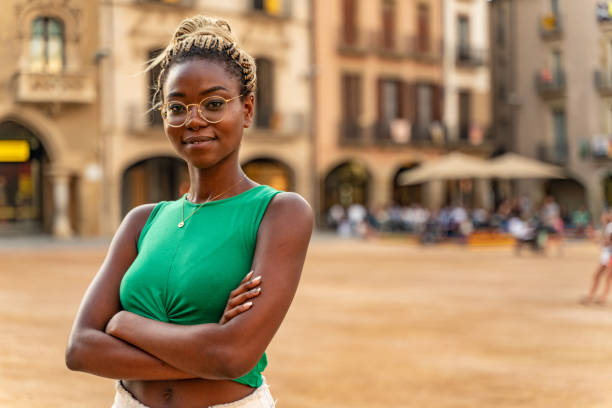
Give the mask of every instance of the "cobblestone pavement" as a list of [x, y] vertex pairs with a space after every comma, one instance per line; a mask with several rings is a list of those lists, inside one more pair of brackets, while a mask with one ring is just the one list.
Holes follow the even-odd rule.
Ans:
[[[598, 257], [597, 246], [587, 243], [570, 243], [562, 256], [539, 257], [528, 253], [517, 259], [508, 248], [469, 249], [453, 246], [423, 248], [397, 240], [365, 242], [345, 241], [324, 237], [313, 241], [296, 299], [284, 323], [269, 348], [270, 365], [265, 374], [280, 408], [359, 407], [377, 408], [402, 407], [612, 407], [612, 307], [585, 307], [576, 302], [587, 288]], [[112, 381], [64, 369], [64, 348], [74, 315], [84, 291], [104, 257], [106, 242], [35, 243], [0, 242], [0, 319], [3, 328], [0, 338], [0, 406], [9, 408], [110, 407], [113, 393]]]

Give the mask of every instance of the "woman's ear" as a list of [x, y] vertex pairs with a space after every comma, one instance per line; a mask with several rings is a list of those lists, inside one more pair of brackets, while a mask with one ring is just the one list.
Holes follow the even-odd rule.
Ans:
[[250, 94], [246, 96], [243, 102], [243, 116], [244, 128], [249, 128], [253, 122], [254, 110], [254, 96], [251, 92]]

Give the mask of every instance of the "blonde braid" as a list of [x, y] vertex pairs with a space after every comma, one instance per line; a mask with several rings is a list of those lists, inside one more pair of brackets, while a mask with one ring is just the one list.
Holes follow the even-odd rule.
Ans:
[[148, 63], [147, 71], [159, 66], [161, 68], [157, 79], [152, 104], [152, 110], [161, 105], [161, 93], [163, 82], [169, 66], [174, 62], [198, 55], [198, 51], [202, 53], [204, 59], [209, 55], [216, 55], [230, 63], [236, 64], [239, 70], [241, 78], [241, 93], [245, 96], [256, 91], [256, 67], [255, 60], [245, 51], [237, 46], [237, 42], [232, 34], [229, 23], [223, 19], [200, 15], [196, 15], [181, 22], [174, 33], [170, 42], [162, 52]]

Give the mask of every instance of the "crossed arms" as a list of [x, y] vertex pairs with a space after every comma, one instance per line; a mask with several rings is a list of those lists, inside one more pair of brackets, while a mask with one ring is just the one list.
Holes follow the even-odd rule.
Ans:
[[[221, 323], [186, 326], [171, 324], [148, 319], [122, 310], [119, 300], [119, 288], [123, 275], [137, 255], [136, 243], [153, 205], [138, 206], [126, 216], [111, 243], [106, 259], [87, 290], [76, 317], [66, 352], [66, 365], [72, 370], [82, 371], [106, 377], [130, 380], [164, 380], [202, 378], [219, 380], [237, 378], [251, 370], [263, 353], [283, 320], [296, 291], [312, 230], [313, 219], [310, 207], [298, 194], [281, 193], [272, 200], [260, 225], [252, 267], [253, 279], [260, 277], [261, 283], [252, 280], [246, 281], [232, 295]], [[245, 313], [249, 306], [245, 301], [251, 295], [239, 296], [257, 285], [261, 288], [261, 293], [251, 299], [252, 307]]]

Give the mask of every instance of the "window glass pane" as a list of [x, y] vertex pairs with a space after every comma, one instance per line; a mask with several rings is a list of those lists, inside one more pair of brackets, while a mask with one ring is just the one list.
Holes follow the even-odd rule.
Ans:
[[45, 57], [44, 53], [45, 41], [44, 37], [45, 23], [44, 19], [38, 18], [32, 22], [32, 36], [30, 42], [30, 56], [29, 63], [30, 71], [35, 72], [41, 72], [44, 70], [45, 62]]

